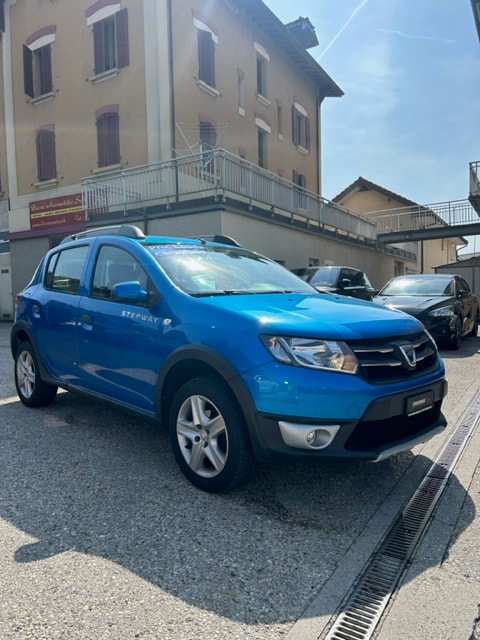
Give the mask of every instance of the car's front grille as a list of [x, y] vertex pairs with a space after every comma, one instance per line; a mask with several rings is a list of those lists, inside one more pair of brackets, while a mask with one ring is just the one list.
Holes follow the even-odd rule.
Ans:
[[345, 445], [346, 450], [359, 452], [366, 451], [376, 451], [395, 444], [409, 438], [415, 437], [425, 431], [435, 423], [440, 416], [441, 406], [441, 401], [437, 401], [431, 409], [411, 416], [401, 415], [390, 417], [384, 420], [370, 421], [360, 421], [350, 436]]
[[373, 384], [388, 383], [417, 377], [436, 370], [439, 366], [436, 346], [433, 341], [425, 331], [420, 332], [403, 338], [361, 340], [357, 342], [350, 340], [349, 345], [356, 354], [360, 366], [359, 375]]

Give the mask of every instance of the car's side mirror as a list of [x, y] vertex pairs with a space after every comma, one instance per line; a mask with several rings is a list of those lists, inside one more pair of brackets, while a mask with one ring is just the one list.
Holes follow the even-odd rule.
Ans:
[[343, 278], [345, 279], [340, 280], [339, 284], [339, 288], [342, 289], [344, 289], [351, 286], [351, 280], [347, 278]]
[[147, 303], [149, 299], [149, 295], [147, 291], [143, 289], [138, 281], [127, 281], [125, 282], [121, 282], [113, 286], [111, 296], [114, 301], [124, 301], [133, 304], [143, 303], [143, 304]]

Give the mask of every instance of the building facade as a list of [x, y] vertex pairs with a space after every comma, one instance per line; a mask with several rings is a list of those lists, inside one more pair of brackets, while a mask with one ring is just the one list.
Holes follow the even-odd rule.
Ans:
[[317, 43], [313, 27], [305, 17], [286, 26], [259, 0], [4, 0], [1, 19], [3, 96], [0, 106], [0, 175], [1, 179], [0, 222], [8, 228], [12, 298], [27, 283], [43, 253], [67, 235], [86, 227], [116, 223], [127, 218], [150, 232], [182, 235], [224, 233], [292, 268], [312, 263], [347, 263], [377, 274], [377, 287], [392, 274], [396, 259], [412, 260], [412, 253], [380, 250], [376, 247], [374, 222], [321, 198], [321, 110], [324, 99], [342, 96], [342, 91], [306, 49]]

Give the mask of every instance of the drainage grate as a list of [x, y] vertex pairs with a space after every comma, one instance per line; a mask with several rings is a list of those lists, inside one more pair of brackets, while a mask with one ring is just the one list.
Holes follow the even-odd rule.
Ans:
[[407, 564], [411, 557], [420, 538], [425, 530], [434, 508], [441, 496], [453, 469], [468, 441], [480, 416], [480, 391], [478, 391], [442, 450], [428, 471], [415, 493], [393, 525], [388, 535], [373, 556], [350, 597], [335, 620], [324, 640], [368, 640], [372, 635]]

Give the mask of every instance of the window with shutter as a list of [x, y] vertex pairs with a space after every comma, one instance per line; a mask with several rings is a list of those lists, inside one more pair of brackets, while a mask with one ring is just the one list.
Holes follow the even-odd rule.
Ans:
[[46, 127], [38, 129], [36, 133], [37, 165], [38, 177], [38, 181], [43, 181], [57, 179], [56, 168], [55, 134], [53, 124]]
[[98, 116], [96, 123], [97, 127], [98, 167], [102, 167], [119, 164], [120, 160], [119, 121], [119, 116], [117, 112], [105, 112]]
[[294, 203], [296, 208], [299, 209], [299, 208], [306, 209], [307, 207], [307, 198], [304, 189], [306, 189], [306, 175], [302, 174], [295, 170], [293, 170], [293, 182], [296, 186], [294, 190]]
[[215, 45], [211, 33], [198, 28], [198, 56], [199, 68], [198, 75], [199, 79], [215, 89]]
[[300, 108], [293, 104], [292, 109], [292, 140], [293, 144], [305, 151], [310, 151], [311, 147], [311, 122], [303, 108]]
[[216, 131], [215, 127], [211, 121], [200, 120], [200, 138], [202, 150], [206, 150], [214, 148], [216, 145]]
[[257, 94], [264, 96], [268, 95], [267, 94], [266, 81], [266, 62], [261, 56], [257, 56], [256, 64], [257, 74]]
[[127, 66], [129, 62], [128, 14], [127, 9], [125, 8], [103, 19], [95, 21], [93, 25], [94, 57], [94, 73], [97, 75], [113, 70]]
[[215, 148], [217, 135], [215, 125], [210, 121], [200, 119], [200, 144], [201, 150], [204, 154], [203, 168], [207, 171], [211, 173], [213, 172], [213, 161], [212, 154], [207, 152]]
[[265, 167], [266, 159], [266, 133], [259, 128], [257, 130], [257, 142], [258, 162], [259, 167]]
[[33, 99], [52, 92], [53, 88], [52, 61], [51, 45], [48, 44], [31, 51], [30, 47], [23, 45], [24, 89], [26, 95]]

